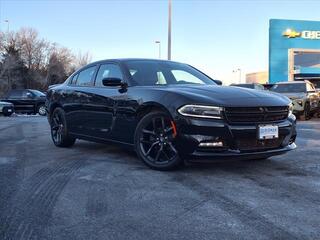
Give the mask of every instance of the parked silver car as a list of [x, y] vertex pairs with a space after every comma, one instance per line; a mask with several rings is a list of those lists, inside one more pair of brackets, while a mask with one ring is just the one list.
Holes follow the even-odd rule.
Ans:
[[9, 116], [13, 114], [14, 112], [14, 105], [12, 103], [0, 101], [0, 113], [4, 115], [5, 116]]
[[299, 119], [305, 120], [309, 119], [313, 114], [316, 114], [319, 109], [320, 105], [320, 97], [318, 92], [312, 83], [307, 80], [302, 81], [280, 82], [270, 88], [271, 91], [277, 92], [282, 94], [290, 98], [293, 104], [293, 113], [297, 116], [301, 118]]

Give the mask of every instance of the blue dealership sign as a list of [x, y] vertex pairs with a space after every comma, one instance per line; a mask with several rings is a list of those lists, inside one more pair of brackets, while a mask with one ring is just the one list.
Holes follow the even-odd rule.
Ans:
[[269, 83], [274, 83], [282, 81], [295, 80], [304, 77], [320, 75], [320, 21], [314, 21], [285, 20], [275, 19], [271, 19], [269, 27]]

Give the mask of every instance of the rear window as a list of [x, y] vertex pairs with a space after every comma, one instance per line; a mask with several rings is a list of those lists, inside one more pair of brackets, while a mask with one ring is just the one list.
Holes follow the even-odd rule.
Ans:
[[252, 84], [233, 84], [235, 85], [231, 85], [233, 86], [247, 88], [253, 89], [256, 87]]
[[96, 66], [92, 66], [92, 67], [87, 68], [83, 70], [80, 72], [79, 73], [76, 81], [76, 85], [83, 86], [91, 86], [92, 84], [93, 77], [97, 67]]
[[275, 92], [282, 93], [293, 93], [306, 92], [306, 84], [304, 83], [293, 83], [291, 84], [275, 84], [270, 90]]
[[17, 99], [22, 98], [22, 95], [23, 91], [19, 91], [16, 90], [12, 91], [9, 93], [7, 98], [10, 99]]

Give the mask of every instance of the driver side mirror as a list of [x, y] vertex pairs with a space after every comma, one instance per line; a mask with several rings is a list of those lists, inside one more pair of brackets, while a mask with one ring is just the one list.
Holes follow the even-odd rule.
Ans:
[[123, 87], [121, 88], [126, 87], [127, 84], [126, 83], [121, 80], [123, 79], [117, 78], [104, 78], [102, 81], [103, 85], [106, 86], [114, 86]]
[[222, 85], [222, 81], [218, 80], [213, 80], [216, 84], [221, 86]]

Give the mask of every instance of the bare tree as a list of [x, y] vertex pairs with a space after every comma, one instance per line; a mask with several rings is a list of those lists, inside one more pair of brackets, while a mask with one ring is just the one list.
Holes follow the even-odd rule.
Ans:
[[68, 76], [70, 73], [71, 75], [72, 68], [73, 56], [70, 50], [64, 47], [60, 47], [55, 42], [51, 47], [50, 51], [49, 60], [47, 67], [47, 78], [46, 76], [47, 81], [46, 81], [48, 86], [49, 85], [63, 82]]
[[91, 62], [91, 60], [92, 58], [90, 53], [88, 52], [83, 53], [80, 51], [74, 56], [73, 65], [73, 70], [76, 70], [86, 65]]
[[75, 70], [87, 64], [91, 61], [91, 55], [87, 52], [83, 53], [79, 51], [76, 55], [69, 49], [50, 42], [39, 36], [37, 30], [30, 28], [23, 28], [16, 32], [0, 32], [0, 96], [5, 91], [9, 90], [12, 88], [33, 88], [41, 90], [45, 90], [48, 85], [62, 82]]
[[1, 89], [2, 92], [8, 90], [12, 88], [22, 87], [26, 87], [25, 81], [26, 69], [23, 60], [21, 59], [20, 52], [21, 49], [18, 42], [17, 34], [14, 32], [7, 33], [0, 33], [0, 41], [1, 45], [0, 49], [1, 61], [0, 75]]
[[22, 28], [17, 34], [17, 38], [20, 46], [21, 48], [21, 57], [24, 61], [26, 64], [28, 69], [33, 70], [40, 70], [45, 67], [46, 64], [48, 59], [48, 53], [50, 44], [45, 40], [39, 38], [38, 33], [35, 29], [31, 28]]

